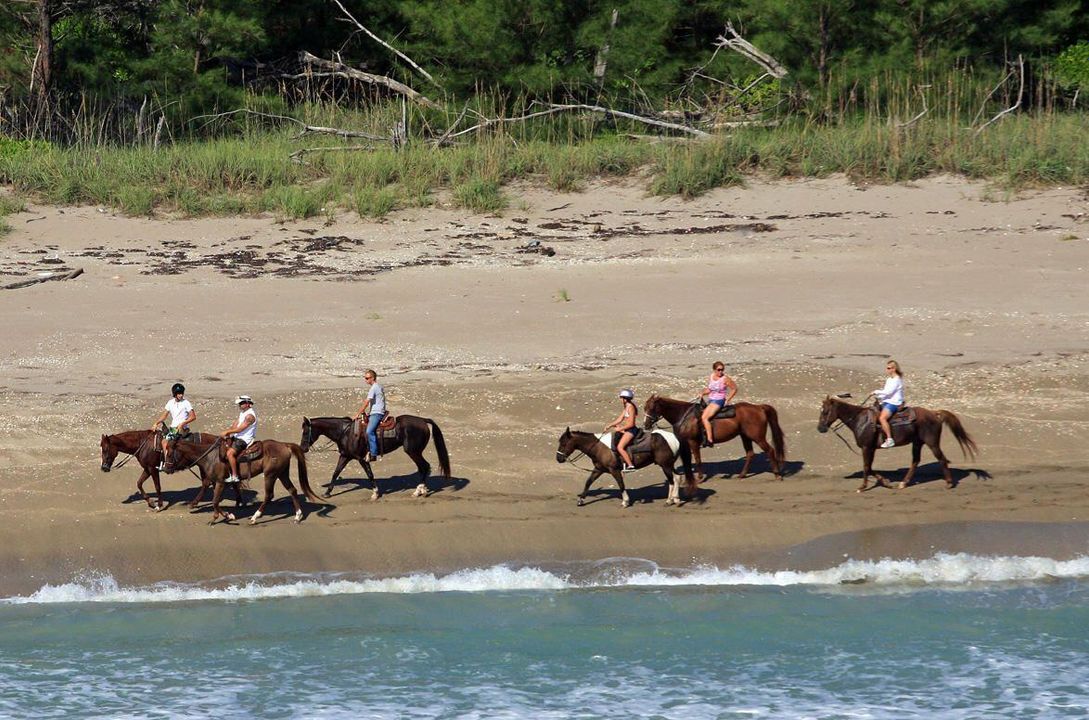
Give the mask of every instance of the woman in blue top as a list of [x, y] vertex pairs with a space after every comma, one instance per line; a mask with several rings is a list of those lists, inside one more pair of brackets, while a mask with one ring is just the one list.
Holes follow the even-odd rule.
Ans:
[[369, 450], [368, 462], [374, 462], [380, 459], [376, 429], [387, 413], [384, 389], [377, 381], [377, 373], [372, 369], [367, 369], [364, 374], [364, 380], [369, 386], [368, 396], [354, 419], [358, 419], [369, 411], [366, 433]]
[[886, 435], [886, 440], [881, 444], [880, 448], [890, 448], [895, 446], [889, 422], [889, 418], [897, 412], [904, 404], [902, 373], [897, 361], [890, 359], [886, 364], [887, 379], [883, 388], [873, 393], [881, 404], [881, 411], [879, 417], [880, 424]]

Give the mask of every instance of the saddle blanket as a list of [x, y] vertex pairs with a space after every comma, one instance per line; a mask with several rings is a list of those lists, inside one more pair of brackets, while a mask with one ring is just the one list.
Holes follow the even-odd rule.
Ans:
[[724, 419], [731, 419], [736, 417], [736, 406], [732, 404], [723, 406], [711, 419], [713, 420]]
[[889, 420], [890, 426], [907, 425], [914, 424], [916, 417], [915, 411], [913, 407], [901, 407]]
[[[680, 442], [672, 432], [660, 429], [655, 429], [650, 433], [659, 435], [663, 437], [674, 454], [680, 451]], [[610, 432], [598, 434], [598, 440], [611, 450], [614, 449], [613, 444], [613, 437], [614, 433]], [[643, 432], [634, 440], [634, 445], [637, 446], [647, 437], [647, 433]]]

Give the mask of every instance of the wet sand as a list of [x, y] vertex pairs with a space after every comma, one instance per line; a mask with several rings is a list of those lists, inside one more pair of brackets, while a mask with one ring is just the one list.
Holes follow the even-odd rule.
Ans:
[[[123, 218], [95, 208], [33, 208], [10, 219], [15, 231], [0, 242], [0, 284], [66, 268], [84, 268], [80, 278], [0, 292], [4, 345], [0, 363], [0, 593], [25, 592], [87, 572], [110, 573], [121, 582], [186, 581], [277, 570], [441, 571], [500, 562], [541, 563], [623, 556], [648, 558], [670, 566], [743, 563], [766, 567], [833, 564], [844, 556], [927, 556], [942, 550], [1067, 557], [1088, 551], [1089, 407], [1089, 200], [1077, 189], [1033, 192], [1007, 202], [988, 202], [984, 186], [938, 177], [916, 185], [856, 187], [841, 179], [767, 184], [717, 191], [695, 201], [649, 198], [638, 185], [611, 185], [563, 195], [519, 187], [517, 208], [495, 218], [444, 208], [399, 212], [383, 221], [327, 220]], [[310, 504], [305, 522], [295, 525], [283, 501], [258, 525], [207, 525], [211, 512], [187, 510], [197, 481], [187, 473], [164, 477], [165, 512], [152, 513], [134, 496], [135, 463], [105, 475], [99, 469], [98, 435], [151, 424], [175, 379], [184, 380], [199, 417], [195, 429], [217, 431], [231, 422], [235, 394], [255, 396], [263, 436], [299, 442], [301, 416], [344, 415], [359, 408], [363, 367], [378, 368], [394, 411], [434, 418], [448, 439], [455, 476], [427, 498], [412, 498], [414, 466], [401, 452], [375, 466], [388, 494], [376, 503], [358, 465], [350, 466], [327, 508]], [[585, 508], [574, 503], [586, 473], [554, 461], [556, 439], [565, 426], [596, 431], [615, 416], [617, 388], [691, 398], [718, 357], [740, 384], [742, 399], [776, 405], [788, 440], [788, 476], [774, 483], [761, 457], [751, 478], [736, 479], [742, 450], [738, 441], [712, 449], [699, 500], [668, 509], [659, 471], [651, 467], [630, 476], [634, 507], [622, 509], [611, 481], [601, 482]], [[909, 403], [956, 411], [983, 451], [971, 462], [945, 437], [958, 486], [948, 491], [926, 450], [916, 487], [856, 493], [861, 461], [833, 436], [815, 432], [821, 397], [848, 390], [859, 397], [881, 384], [884, 357], [892, 355], [905, 366]], [[317, 450], [307, 455], [311, 483], [327, 483], [336, 454]], [[880, 452], [876, 466], [896, 479], [907, 467], [910, 449]]]

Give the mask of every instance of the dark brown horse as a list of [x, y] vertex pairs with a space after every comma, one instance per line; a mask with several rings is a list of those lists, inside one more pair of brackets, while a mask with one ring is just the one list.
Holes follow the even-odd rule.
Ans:
[[[402, 447], [416, 465], [420, 476], [418, 485], [412, 497], [427, 496], [431, 491], [428, 485], [431, 466], [423, 456], [423, 451], [433, 436], [442, 476], [448, 480], [451, 474], [449, 457], [443, 434], [437, 424], [431, 419], [408, 415], [397, 415], [395, 421], [392, 437], [385, 437], [385, 433], [378, 431], [379, 449], [383, 455]], [[348, 417], [323, 417], [311, 418], [303, 417], [301, 445], [303, 452], [308, 452], [318, 438], [324, 436], [335, 443], [339, 452], [339, 458], [331, 479], [323, 496], [329, 497], [336, 482], [347, 463], [353, 460], [358, 461], [374, 485], [372, 500], [377, 500], [381, 495], [380, 485], [375, 479], [370, 465], [366, 460], [367, 446], [366, 437], [353, 432], [354, 420]]]
[[[933, 411], [914, 405], [915, 421], [907, 425], [892, 424], [893, 438], [897, 446], [912, 443], [912, 460], [909, 470], [899, 484], [900, 490], [910, 485], [920, 459], [922, 446], [926, 444], [940, 464], [947, 488], [952, 488], [954, 484], [948, 461], [940, 447], [940, 440], [943, 424], [948, 425], [965, 456], [972, 459], [978, 450], [977, 445], [964, 429], [958, 417], [952, 412], [945, 410]], [[833, 428], [836, 422], [841, 422], [854, 433], [856, 443], [862, 451], [863, 465], [863, 477], [858, 492], [866, 491], [869, 476], [873, 475], [883, 487], [891, 487], [886, 479], [871, 469], [876, 449], [884, 437], [877, 423], [877, 410], [872, 407], [851, 404], [838, 397], [827, 396], [823, 402], [817, 428], [822, 434]]]
[[[716, 443], [728, 441], [740, 435], [745, 451], [745, 463], [738, 477], [746, 478], [754, 457], [753, 443], [758, 444], [767, 456], [777, 480], [782, 480], [783, 464], [786, 458], [786, 445], [775, 408], [767, 404], [736, 403], [734, 418], [712, 419], [711, 424]], [[644, 407], [645, 417], [645, 427], [649, 429], [662, 419], [670, 423], [678, 439], [687, 444], [697, 466], [696, 478], [701, 482], [704, 478], [700, 448], [703, 431], [700, 419], [702, 407], [699, 403], [666, 398], [653, 394], [647, 400]], [[688, 482], [693, 483], [691, 463], [685, 461], [685, 471]], [[766, 436], [770, 427], [772, 443], [768, 443]]]
[[[161, 444], [161, 433], [148, 430], [133, 430], [111, 435], [102, 435], [100, 440], [101, 456], [101, 471], [111, 472], [118, 454], [126, 454], [136, 459], [142, 471], [137, 481], [137, 490], [149, 507], [157, 512], [164, 509], [159, 472], [159, 465], [162, 459]], [[214, 442], [217, 436], [205, 433], [192, 433], [183, 442], [202, 443], [206, 446]], [[188, 504], [191, 508], [196, 506], [210, 482], [202, 470], [201, 477], [201, 487], [197, 496]], [[142, 488], [148, 477], [152, 478], [155, 487], [156, 501], [154, 504]], [[116, 465], [121, 468], [127, 459]]]
[[[582, 506], [592, 483], [606, 472], [613, 476], [621, 492], [622, 506], [626, 508], [631, 505], [621, 470], [621, 461], [616, 452], [602, 441], [601, 436], [581, 431], [572, 431], [568, 427], [560, 437], [556, 455], [557, 462], [562, 463], [569, 461], [572, 453], [579, 452], [591, 460], [593, 467], [578, 498], [578, 505]], [[665, 437], [658, 433], [653, 433], [648, 442], [637, 441], [628, 446], [636, 469], [657, 463], [665, 475], [668, 493], [666, 505], [681, 505], [679, 486], [674, 471], [674, 465], [677, 455]], [[689, 497], [694, 496], [696, 487], [694, 482], [688, 481], [686, 488]], [[679, 448], [682, 455], [686, 448], [682, 443]]]
[[[260, 456], [250, 462], [245, 459], [254, 446], [239, 456], [238, 466], [240, 478], [244, 480], [263, 474], [265, 479], [264, 498], [251, 519], [251, 524], [255, 524], [263, 514], [269, 502], [273, 500], [274, 483], [278, 478], [288, 491], [295, 511], [295, 523], [303, 520], [303, 511], [295, 488], [290, 479], [290, 462], [293, 456], [298, 466], [299, 482], [306, 497], [318, 504], [325, 503], [314, 494], [309, 484], [304, 453], [298, 445], [272, 440], [263, 440], [253, 444], [260, 443]], [[226, 457], [226, 443], [218, 439], [212, 445], [203, 447], [185, 443], [179, 443], [175, 452], [181, 469], [196, 465], [215, 485], [212, 523], [216, 522], [222, 514], [227, 520], [234, 520], [236, 515], [220, 510], [224, 479], [231, 473]]]

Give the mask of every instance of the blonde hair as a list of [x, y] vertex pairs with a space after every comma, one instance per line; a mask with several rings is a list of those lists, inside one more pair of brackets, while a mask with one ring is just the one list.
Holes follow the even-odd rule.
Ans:
[[896, 360], [890, 359], [886, 361], [886, 366], [892, 365], [897, 375], [902, 377], [903, 374], [899, 364]]

